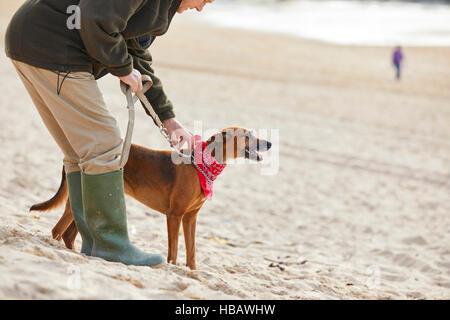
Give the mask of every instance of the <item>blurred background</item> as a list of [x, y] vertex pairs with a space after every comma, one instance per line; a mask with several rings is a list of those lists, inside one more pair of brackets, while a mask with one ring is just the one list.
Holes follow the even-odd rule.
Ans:
[[380, 1], [368, 0], [344, 0], [340, 1], [320, 0], [311, 1], [296, 0], [216, 0], [215, 5], [204, 12], [202, 18], [215, 25], [288, 34], [300, 37], [325, 41], [340, 44], [363, 45], [450, 45], [450, 26], [448, 22], [450, 14], [450, 1], [428, 0], [409, 1], [389, 0]]

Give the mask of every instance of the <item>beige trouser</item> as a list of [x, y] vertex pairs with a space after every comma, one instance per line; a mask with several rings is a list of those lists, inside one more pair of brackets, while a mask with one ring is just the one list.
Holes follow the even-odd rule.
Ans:
[[[47, 128], [64, 154], [64, 166], [66, 173], [81, 171], [88, 174], [100, 174], [119, 170], [122, 140], [116, 120], [106, 107], [103, 97], [92, 74], [85, 72], [78, 72], [70, 73], [64, 81], [59, 96], [57, 92], [58, 72], [37, 68], [21, 62], [13, 60], [14, 65]], [[59, 78], [60, 86], [65, 73], [62, 74]]]

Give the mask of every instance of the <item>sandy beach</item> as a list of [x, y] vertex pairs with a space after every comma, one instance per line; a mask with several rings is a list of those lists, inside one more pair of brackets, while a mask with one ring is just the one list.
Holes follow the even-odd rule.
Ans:
[[[179, 262], [157, 270], [108, 262], [66, 249], [63, 243], [51, 239], [51, 229], [61, 216], [63, 208], [39, 214], [28, 212], [30, 206], [53, 196], [59, 186], [62, 154], [46, 129], [10, 62], [3, 53], [0, 58], [0, 160], [2, 167], [0, 178], [0, 299], [450, 299], [450, 48], [405, 47], [406, 64], [403, 81], [396, 82], [390, 62], [391, 47], [338, 46], [286, 36], [213, 27], [177, 15], [167, 35], [157, 39], [151, 49], [155, 69], [175, 107], [177, 118], [192, 130], [196, 121], [202, 121], [203, 131], [237, 125], [265, 132], [275, 145], [261, 164], [231, 164], [216, 182], [214, 197], [200, 211], [197, 233], [197, 272], [185, 267], [184, 241], [180, 237]], [[166, 217], [127, 197], [128, 225], [132, 242], [144, 250], [167, 254]], [[143, 110], [137, 111], [133, 142], [156, 149], [166, 149], [167, 145]], [[104, 97], [125, 133], [127, 113], [117, 78], [109, 76], [99, 81]], [[0, 50], [4, 52], [4, 32], [11, 16], [19, 5], [18, 1], [2, 0], [0, 4]], [[276, 174], [261, 174], [274, 168]], [[82, 242], [78, 236], [76, 244], [78, 251]]]

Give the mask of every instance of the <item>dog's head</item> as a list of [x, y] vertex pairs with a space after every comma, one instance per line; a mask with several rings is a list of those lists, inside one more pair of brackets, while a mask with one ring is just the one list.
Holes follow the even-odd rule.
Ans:
[[270, 150], [272, 144], [269, 141], [257, 138], [251, 130], [241, 127], [228, 127], [210, 137], [207, 141], [207, 148], [219, 162], [225, 163], [228, 159], [243, 158], [257, 161], [261, 161], [264, 159], [260, 153]]

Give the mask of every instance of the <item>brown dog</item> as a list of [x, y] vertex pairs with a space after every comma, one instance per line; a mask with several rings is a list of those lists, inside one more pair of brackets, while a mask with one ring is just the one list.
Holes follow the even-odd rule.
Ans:
[[[177, 258], [179, 229], [182, 222], [186, 247], [186, 265], [192, 269], [196, 269], [196, 250], [195, 245], [196, 223], [198, 213], [206, 199], [200, 185], [196, 169], [193, 164], [175, 164], [171, 158], [171, 151], [154, 150], [132, 144], [128, 161], [124, 169], [124, 177], [125, 193], [152, 209], [166, 214], [168, 234], [168, 262], [176, 264]], [[225, 163], [228, 159], [241, 157], [257, 161], [263, 160], [261, 156], [257, 151], [267, 151], [272, 146], [270, 142], [254, 137], [250, 130], [240, 127], [229, 127], [214, 135], [207, 140], [207, 147], [218, 161]], [[62, 216], [52, 231], [53, 238], [57, 240], [63, 239], [67, 248], [74, 249], [74, 242], [78, 232], [71, 212], [65, 175], [63, 170], [61, 183], [58, 191], [52, 199], [32, 206], [30, 211], [46, 211], [60, 206], [66, 201], [65, 210]]]

